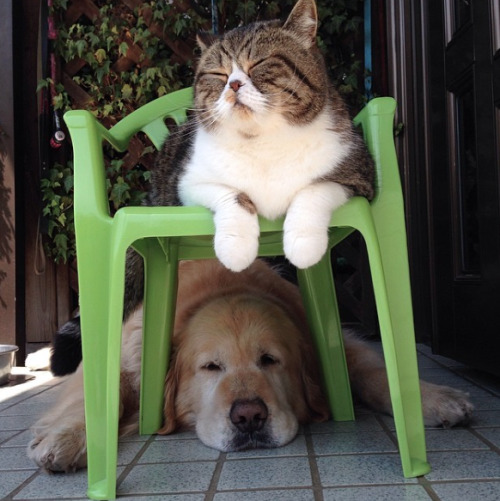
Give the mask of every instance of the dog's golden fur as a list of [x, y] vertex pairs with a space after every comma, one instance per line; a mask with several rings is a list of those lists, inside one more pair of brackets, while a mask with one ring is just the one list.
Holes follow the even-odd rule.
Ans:
[[[198, 436], [205, 444], [223, 451], [239, 450], [251, 447], [274, 447], [284, 445], [294, 438], [300, 423], [326, 420], [329, 414], [327, 404], [320, 385], [320, 376], [299, 293], [296, 287], [280, 277], [263, 262], [258, 261], [242, 273], [232, 273], [213, 260], [181, 262], [172, 358], [165, 386], [165, 424], [158, 432], [166, 434], [185, 428], [195, 429]], [[86, 465], [82, 377], [81, 365], [75, 374], [69, 377], [59, 403], [34, 425], [33, 430], [35, 437], [28, 448], [28, 454], [36, 463], [51, 471], [71, 471]], [[352, 335], [345, 335], [345, 344], [352, 388], [364, 402], [379, 411], [391, 413], [391, 406], [384, 365], [376, 353], [364, 342]], [[120, 434], [136, 432], [139, 387], [142, 309], [138, 309], [126, 322], [123, 330], [121, 375]], [[422, 382], [423, 405], [426, 424], [451, 426], [467, 419], [473, 409], [465, 394], [453, 389]]]

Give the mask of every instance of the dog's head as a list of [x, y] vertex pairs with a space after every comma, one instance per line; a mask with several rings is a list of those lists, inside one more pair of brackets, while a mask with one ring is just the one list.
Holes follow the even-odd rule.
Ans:
[[327, 418], [328, 412], [317, 378], [312, 350], [304, 335], [283, 308], [270, 298], [248, 293], [216, 297], [198, 307], [175, 338], [173, 358], [167, 379], [165, 409], [165, 426], [159, 433], [169, 433], [178, 428], [191, 427], [195, 429], [200, 440], [207, 445], [223, 451], [233, 451], [256, 447], [274, 447], [286, 444], [295, 437], [300, 423]]

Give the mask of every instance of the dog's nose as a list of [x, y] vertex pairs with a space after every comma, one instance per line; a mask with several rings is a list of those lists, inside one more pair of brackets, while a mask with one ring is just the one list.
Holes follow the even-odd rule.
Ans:
[[259, 398], [251, 400], [236, 400], [233, 404], [230, 411], [230, 418], [232, 423], [242, 432], [249, 433], [260, 430], [263, 426], [268, 416], [268, 410], [266, 404]]

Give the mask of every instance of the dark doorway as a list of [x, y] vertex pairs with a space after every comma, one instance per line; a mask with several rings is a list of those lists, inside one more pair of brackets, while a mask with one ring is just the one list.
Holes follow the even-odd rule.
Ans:
[[430, 190], [431, 260], [433, 267], [432, 300], [434, 332], [433, 349], [438, 353], [454, 358], [472, 366], [500, 375], [500, 214], [499, 181], [500, 160], [499, 156], [500, 112], [500, 6], [496, 0], [482, 1], [447, 0], [443, 2], [429, 2], [429, 62], [431, 91]]

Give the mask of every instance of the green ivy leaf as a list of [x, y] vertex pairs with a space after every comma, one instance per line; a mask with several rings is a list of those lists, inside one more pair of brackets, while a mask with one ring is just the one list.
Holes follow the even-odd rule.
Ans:
[[[50, 238], [51, 237], [52, 237], [54, 232], [57, 228], [57, 225], [55, 221], [53, 220], [49, 220], [48, 223], [47, 228], [47, 232]], [[48, 214], [43, 214], [46, 215]]]
[[74, 183], [74, 179], [72, 174], [68, 174], [64, 179], [63, 182], [64, 188], [66, 192], [66, 193], [70, 193], [72, 191]]
[[62, 233], [58, 233], [58, 234], [54, 236], [54, 242], [59, 251], [63, 256], [66, 259], [68, 247], [68, 238], [66, 234]]
[[133, 93], [133, 88], [128, 84], [124, 84], [122, 87], [121, 92], [123, 100], [124, 99], [129, 99], [132, 97]]
[[48, 77], [47, 79], [43, 79], [39, 81], [36, 89], [36, 93], [43, 89], [47, 89], [49, 86], [51, 81]]
[[112, 159], [110, 163], [111, 170], [115, 172], [120, 172], [122, 168], [124, 162], [123, 159]]
[[53, 8], [58, 8], [66, 10], [67, 8], [67, 4], [68, 0], [54, 0]]
[[113, 203], [116, 210], [127, 201], [130, 197], [129, 191], [131, 187], [125, 181], [122, 176], [119, 176], [116, 181], [114, 185], [112, 186], [110, 199]]
[[80, 57], [81, 58], [84, 52], [87, 48], [87, 42], [84, 40], [78, 40], [75, 44], [76, 49], [78, 57]]
[[118, 53], [124, 56], [126, 56], [129, 49], [129, 45], [125, 42], [121, 42], [118, 48]]
[[57, 219], [58, 222], [64, 227], [66, 224], [66, 216], [64, 212], [62, 212]]
[[108, 52], [110, 51], [113, 46], [115, 42], [114, 38], [112, 36], [108, 36], [106, 39], [106, 47]]
[[109, 73], [111, 61], [107, 60], [108, 61], [105, 61], [103, 65], [96, 69], [96, 70], [95, 74], [99, 83], [102, 83], [104, 76], [108, 74]]
[[95, 58], [99, 64], [102, 64], [105, 59], [107, 58], [107, 54], [105, 50], [101, 48], [94, 53]]

